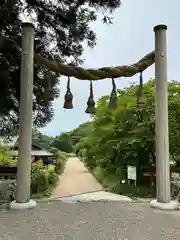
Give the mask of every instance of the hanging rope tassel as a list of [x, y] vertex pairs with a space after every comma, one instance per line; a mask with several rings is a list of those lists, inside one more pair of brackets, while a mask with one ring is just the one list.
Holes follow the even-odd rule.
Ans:
[[108, 107], [110, 110], [113, 110], [117, 108], [117, 94], [115, 82], [113, 77], [112, 79], [112, 87], [113, 85], [112, 91], [110, 97], [110, 99]]
[[92, 81], [90, 81], [90, 95], [87, 102], [87, 107], [85, 112], [88, 114], [94, 114], [95, 112], [95, 103], [93, 94], [93, 90]]
[[63, 108], [68, 109], [73, 109], [73, 102], [72, 104], [73, 98], [73, 94], [71, 93], [70, 86], [70, 77], [68, 77], [67, 89], [64, 99], [64, 104]]
[[144, 99], [143, 85], [143, 81], [142, 70], [140, 73], [140, 80], [139, 87], [137, 91], [137, 104], [139, 107], [142, 103], [143, 105], [145, 100]]

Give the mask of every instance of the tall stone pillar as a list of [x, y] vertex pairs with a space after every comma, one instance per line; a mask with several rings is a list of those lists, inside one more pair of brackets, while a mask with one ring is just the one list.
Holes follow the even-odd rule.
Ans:
[[19, 141], [18, 157], [17, 168], [17, 183], [16, 196], [16, 200], [11, 203], [10, 206], [11, 209], [25, 209], [32, 208], [36, 207], [36, 202], [30, 199], [30, 192], [31, 170], [31, 162], [32, 128], [32, 104], [33, 88], [34, 52], [34, 25], [31, 23], [23, 23], [22, 44], [21, 66], [20, 101], [20, 106]]
[[156, 151], [156, 178], [157, 196], [157, 200], [151, 201], [151, 206], [157, 208], [167, 210], [172, 210], [177, 209], [177, 203], [171, 201], [170, 182], [170, 175], [169, 152], [169, 142], [168, 119], [168, 93], [167, 70], [167, 62], [166, 35], [167, 25], [159, 25], [154, 27], [155, 37], [155, 83], [156, 87], [155, 104], [155, 115], [156, 113], [155, 122], [155, 129]]

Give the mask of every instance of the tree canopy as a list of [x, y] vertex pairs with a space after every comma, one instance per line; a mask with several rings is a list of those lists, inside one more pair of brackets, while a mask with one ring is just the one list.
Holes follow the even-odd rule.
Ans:
[[[154, 98], [155, 92], [154, 82], [152, 79], [144, 85], [144, 91], [145, 101], [143, 105], [137, 106], [135, 91], [137, 91], [137, 86], [133, 85], [125, 89], [118, 91], [118, 105], [116, 110], [112, 111], [107, 108], [109, 96], [104, 96], [99, 99], [96, 110], [96, 113], [91, 122], [87, 123], [86, 134], [81, 137], [78, 136], [79, 140], [76, 144], [75, 148], [84, 158], [88, 166], [93, 168], [98, 165], [108, 169], [114, 169], [115, 173], [118, 168], [125, 168], [129, 165], [134, 165], [141, 169], [145, 167], [149, 168], [149, 169], [155, 166], [155, 106]], [[170, 159], [179, 164], [180, 160], [179, 144], [180, 124], [179, 125], [180, 117], [180, 104], [179, 99], [180, 83], [175, 81], [169, 83], [168, 90], [169, 88], [169, 110], [170, 154]], [[78, 129], [74, 132], [81, 133], [81, 124]]]
[[55, 152], [60, 151], [68, 153], [72, 153], [73, 151], [73, 145], [71, 139], [70, 133], [68, 132], [61, 133], [60, 135], [54, 137], [43, 134], [39, 131], [37, 129], [33, 129], [32, 134], [32, 139], [34, 144], [36, 144], [44, 149], [48, 150], [51, 152]]
[[[59, 1], [35, 0], [28, 0], [24, 1], [18, 0], [14, 0], [10, 1], [2, 0], [0, 7], [0, 79], [0, 129], [1, 135], [6, 134], [16, 135], [17, 131], [19, 119], [20, 80], [20, 73], [21, 51], [13, 46], [9, 47], [9, 44], [4, 40], [4, 36], [15, 40], [20, 43], [21, 41], [21, 33], [22, 17], [29, 15], [35, 18], [36, 23], [35, 40], [35, 48], [37, 53], [41, 53], [41, 56], [48, 58], [50, 60], [57, 60], [70, 63], [74, 65], [82, 64], [83, 60], [81, 58], [85, 41], [89, 47], [94, 47], [96, 43], [96, 33], [90, 28], [90, 23], [96, 21], [98, 15], [101, 14], [104, 23], [112, 23], [112, 12], [120, 6], [120, 0], [112, 0], [108, 1], [100, 0], [76, 0], [72, 1], [68, 0]], [[35, 65], [34, 70], [33, 106], [33, 122], [35, 126], [42, 127], [52, 120], [54, 114], [52, 104], [53, 100], [59, 96], [58, 81], [59, 75], [42, 68], [40, 68]]]

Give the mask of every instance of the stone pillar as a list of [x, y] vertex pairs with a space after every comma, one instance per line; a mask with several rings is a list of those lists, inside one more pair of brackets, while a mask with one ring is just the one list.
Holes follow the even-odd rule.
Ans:
[[172, 210], [177, 209], [177, 204], [171, 201], [170, 182], [170, 175], [169, 152], [169, 143], [168, 120], [168, 93], [167, 70], [167, 60], [166, 39], [166, 35], [167, 25], [159, 25], [154, 27], [155, 37], [155, 83], [156, 87], [155, 104], [155, 129], [156, 151], [156, 180], [157, 196], [157, 200], [151, 201], [151, 206], [157, 208], [167, 210]]
[[13, 201], [10, 205], [10, 209], [23, 209], [32, 208], [36, 206], [36, 202], [30, 199], [30, 194], [31, 160], [31, 154], [32, 132], [32, 103], [33, 87], [34, 53], [34, 25], [31, 23], [23, 23], [22, 44], [21, 66], [20, 101], [20, 106], [19, 141], [18, 157], [17, 170], [17, 182], [16, 197], [16, 201]]

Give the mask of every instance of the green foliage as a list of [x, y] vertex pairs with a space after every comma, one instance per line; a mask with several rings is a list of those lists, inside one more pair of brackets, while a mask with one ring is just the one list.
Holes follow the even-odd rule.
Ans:
[[[60, 151], [56, 151], [55, 157], [56, 161], [55, 165], [51, 165], [45, 166], [41, 160], [32, 163], [31, 174], [31, 193], [37, 197], [41, 197], [48, 196], [50, 195], [52, 190], [55, 186], [58, 180], [58, 175], [62, 173], [64, 169], [65, 164], [67, 160], [68, 154]], [[9, 166], [16, 166], [17, 164], [17, 160], [14, 160], [8, 149], [4, 148], [5, 147], [0, 147], [0, 165]]]
[[146, 186], [141, 186], [143, 185], [136, 186], [132, 183], [133, 184], [127, 184], [127, 180], [125, 184], [121, 183], [123, 182], [121, 181], [126, 179], [126, 171], [124, 170], [118, 173], [114, 171], [110, 171], [106, 168], [103, 168], [98, 166], [93, 170], [93, 174], [98, 181], [102, 184], [107, 191], [122, 195], [124, 195], [128, 196], [132, 198], [136, 197], [140, 197], [151, 198], [156, 196], [155, 190]]
[[69, 135], [71, 139], [72, 144], [75, 145], [81, 140], [81, 138], [85, 137], [88, 133], [90, 124], [90, 122], [86, 122], [84, 123], [79, 125], [79, 127], [69, 132]]
[[65, 164], [67, 160], [67, 154], [60, 151], [59, 150], [56, 154], [56, 159], [55, 168], [55, 172], [58, 174], [62, 173], [64, 169]]
[[16, 161], [14, 160], [13, 159], [11, 154], [9, 150], [8, 152], [8, 149], [2, 146], [0, 146], [0, 165], [8, 166], [12, 166], [16, 165]]
[[[97, 102], [96, 113], [92, 119], [92, 121], [88, 123], [88, 128], [86, 128], [85, 135], [79, 139], [74, 148], [76, 152], [83, 160], [88, 167], [94, 171], [95, 176], [101, 176], [97, 178], [102, 180], [104, 186], [115, 185], [120, 186], [113, 189], [126, 189], [131, 192], [126, 185], [121, 186], [120, 181], [111, 180], [112, 177], [121, 179], [122, 169], [126, 170], [128, 165], [136, 165], [138, 172], [138, 183], [141, 185], [139, 176], [142, 169], [145, 168], [151, 170], [155, 164], [155, 92], [154, 81], [151, 80], [144, 85], [145, 103], [138, 107], [136, 101], [137, 100], [136, 96], [137, 86], [133, 85], [122, 90], [118, 90], [118, 105], [116, 110], [112, 111], [108, 110], [108, 102], [109, 96], [104, 96]], [[180, 91], [180, 83], [174, 81], [169, 83], [169, 121], [170, 159], [180, 165], [180, 147], [179, 143], [180, 131], [180, 103], [179, 99]], [[137, 186], [134, 191], [135, 195], [141, 191]], [[81, 132], [81, 124], [78, 129], [74, 133]], [[71, 136], [71, 138], [76, 138], [76, 136]]]
[[128, 196], [132, 198], [140, 197], [145, 198], [154, 198], [156, 195], [155, 189], [146, 187], [147, 186], [135, 186], [132, 184], [123, 184], [118, 182], [118, 183], [115, 184], [110, 186], [108, 190], [117, 194], [124, 195]]
[[[0, 94], [0, 129], [1, 135], [16, 135], [18, 130], [19, 116], [20, 82], [21, 51], [11, 45], [11, 48], [4, 39], [3, 35], [18, 42], [21, 42], [22, 21], [21, 20], [24, 14], [31, 18], [36, 18], [35, 50], [43, 56], [51, 60], [57, 60], [63, 62], [68, 61], [68, 63], [75, 65], [80, 65], [83, 61], [81, 57], [84, 47], [84, 43], [91, 47], [96, 46], [96, 35], [91, 27], [91, 23], [96, 21], [98, 14], [103, 15], [103, 23], [112, 23], [112, 14], [120, 5], [120, 0], [107, 1], [79, 0], [46, 1], [40, 0], [27, 0], [23, 1], [19, 0], [15, 0], [11, 1], [1, 0], [0, 12], [3, 13], [0, 17], [0, 77], [1, 81]], [[33, 110], [33, 123], [38, 127], [43, 127], [52, 120], [54, 113], [52, 105], [53, 100], [59, 96], [59, 76], [53, 73], [48, 71], [44, 68], [38, 68], [36, 64], [34, 67]]]
[[51, 137], [41, 133], [41, 132], [34, 128], [33, 127], [32, 134], [32, 143], [36, 144], [42, 148], [43, 149], [45, 149], [51, 151], [51, 149], [50, 144], [53, 138], [54, 137]]
[[125, 179], [118, 174], [115, 174], [115, 172], [108, 172], [110, 171], [106, 168], [103, 168], [99, 166], [98, 166], [93, 169], [93, 174], [98, 181], [106, 188], [109, 188], [109, 186], [114, 185], [116, 183], [121, 181], [121, 177], [123, 179]]
[[74, 150], [73, 149], [72, 143], [70, 137], [68, 133], [64, 133], [60, 134], [60, 136], [55, 136], [57, 137], [53, 138], [50, 144], [51, 147], [58, 149], [63, 152], [70, 153]]
[[34, 194], [39, 194], [48, 195], [50, 194], [50, 190], [56, 185], [58, 179], [58, 175], [55, 172], [55, 167], [51, 165], [47, 166], [44, 166], [41, 160], [36, 163], [34, 163], [32, 164], [31, 183], [31, 193]]
[[43, 148], [41, 149], [45, 149], [51, 152], [56, 154], [56, 152], [61, 151], [61, 154], [63, 154], [63, 152], [70, 153], [74, 152], [73, 151], [73, 147], [70, 134], [67, 132], [68, 133], [63, 133], [58, 136], [54, 137], [51, 137], [43, 134], [36, 129], [33, 129], [32, 135], [33, 143], [38, 145], [39, 146]]

